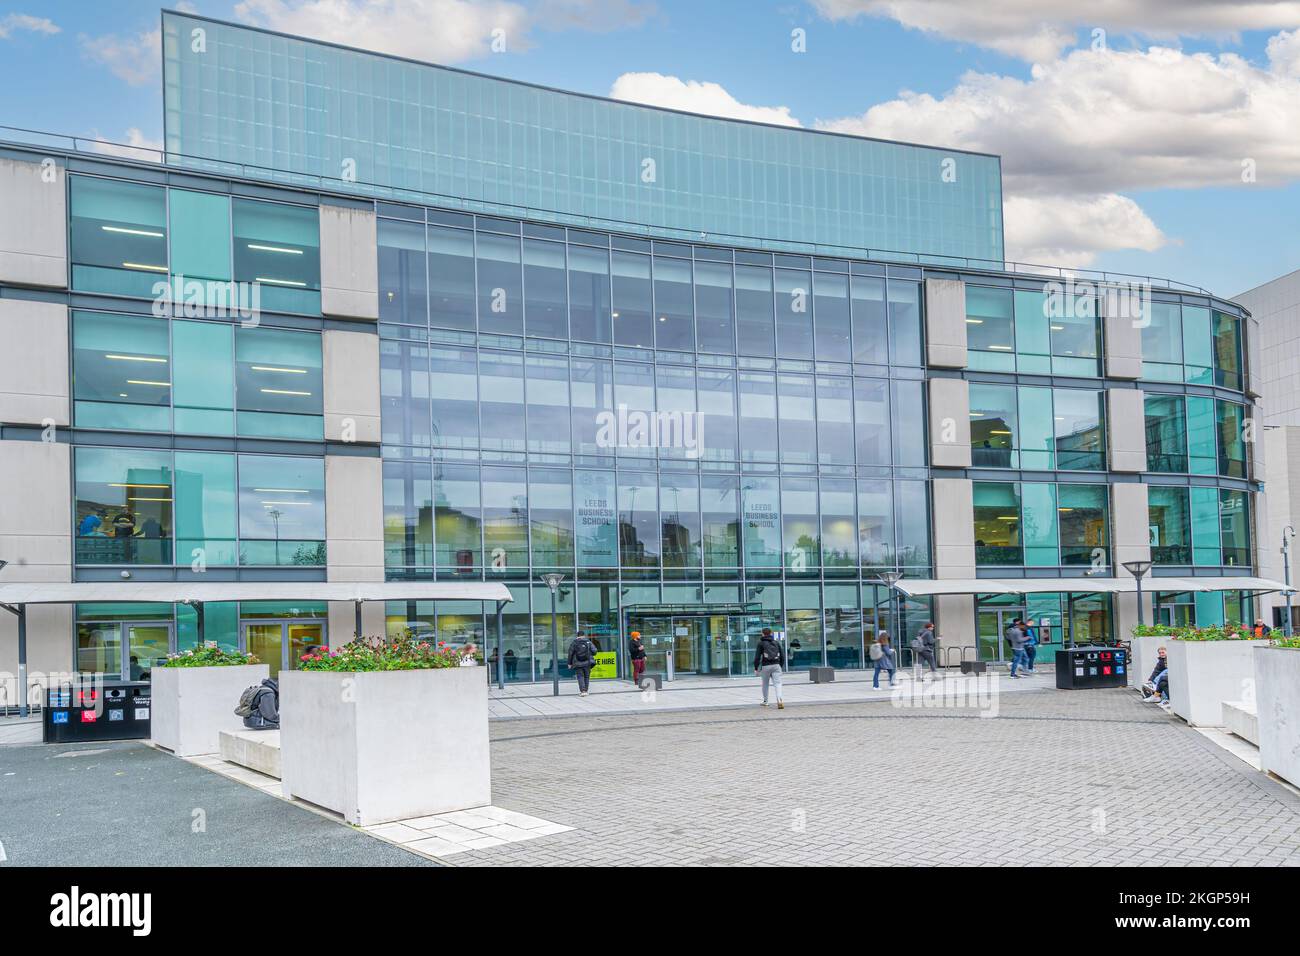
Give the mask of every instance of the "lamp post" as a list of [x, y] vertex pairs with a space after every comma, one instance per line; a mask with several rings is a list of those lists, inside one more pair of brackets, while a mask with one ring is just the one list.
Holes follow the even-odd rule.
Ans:
[[1289, 561], [1289, 542], [1296, 534], [1294, 527], [1289, 525], [1283, 529], [1281, 551], [1284, 563], [1284, 581], [1285, 587], [1284, 591], [1285, 607], [1284, 626], [1285, 634], [1289, 639], [1292, 635], [1291, 594], [1293, 593], [1291, 587]]
[[1123, 563], [1123, 567], [1136, 579], [1136, 585], [1138, 620], [1138, 625], [1143, 626], [1144, 620], [1142, 590], [1142, 579], [1152, 566], [1152, 562], [1148, 560], [1136, 560]]
[[900, 642], [902, 634], [901, 623], [896, 605], [897, 583], [903, 576], [902, 572], [892, 571], [878, 573], [876, 578], [890, 590], [890, 601], [891, 613], [897, 626], [897, 635]]
[[560, 583], [564, 580], [564, 575], [553, 572], [541, 574], [541, 578], [548, 587], [551, 595], [551, 610], [552, 661], [553, 677], [553, 696], [559, 697], [558, 658], [559, 651], [557, 623], [557, 594]]

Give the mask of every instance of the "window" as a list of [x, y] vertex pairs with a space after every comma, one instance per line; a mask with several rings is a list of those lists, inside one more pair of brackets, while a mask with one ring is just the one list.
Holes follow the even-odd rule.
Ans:
[[90, 312], [73, 312], [74, 415], [77, 427], [156, 431], [168, 431], [171, 425], [172, 374], [171, 370], [168, 321], [150, 316], [132, 316]]
[[697, 371], [697, 380], [699, 411], [702, 417], [703, 439], [703, 458], [713, 461], [737, 461], [737, 449], [736, 373], [731, 370], [713, 370], [701, 368]]
[[1240, 321], [1216, 310], [1213, 314], [1213, 348], [1215, 385], [1235, 390], [1242, 390], [1241, 365], [1241, 344]]
[[485, 561], [489, 574], [526, 573], [528, 566], [528, 503], [526, 474], [524, 468], [502, 467], [483, 467], [482, 472], [482, 515]]
[[1218, 467], [1218, 458], [1216, 437], [1217, 431], [1217, 419], [1214, 399], [1197, 396], [1187, 396], [1186, 400], [1189, 461], [1189, 471], [1193, 474], [1213, 475]]
[[235, 330], [235, 369], [237, 404], [237, 431], [242, 436], [318, 440], [323, 439], [323, 373], [320, 335], [259, 327], [241, 327]]
[[568, 249], [568, 282], [571, 336], [575, 340], [606, 343], [611, 342], [611, 312], [609, 258], [608, 250], [572, 245]]
[[428, 345], [410, 341], [383, 338], [379, 340], [382, 444], [407, 449], [428, 448], [431, 443], [429, 397], [429, 350]]
[[1148, 471], [1162, 473], [1184, 473], [1188, 471], [1185, 402], [1182, 396], [1147, 394], [1145, 398], [1145, 420], [1147, 459]]
[[465, 230], [430, 225], [427, 231], [428, 253], [428, 279], [430, 290], [429, 323], [434, 327], [473, 331], [476, 325], [474, 239], [473, 233]]
[[239, 531], [241, 542], [240, 564], [274, 566], [325, 565], [325, 497], [324, 464], [323, 459], [240, 454], [238, 463]]
[[1170, 303], [1154, 302], [1148, 304], [1150, 322], [1140, 328], [1143, 362], [1142, 377], [1149, 380], [1180, 382], [1185, 378], [1183, 369], [1182, 324], [1179, 305]]
[[775, 355], [774, 310], [773, 300], [772, 269], [738, 264], [735, 268], [736, 321], [737, 329], [737, 352], [742, 355], [771, 357]]
[[1100, 371], [1100, 325], [1094, 296], [1061, 296], [1062, 308], [1056, 313], [1049, 313], [1048, 318], [1052, 358], [1052, 372], [1059, 375], [1096, 376]]
[[527, 442], [530, 451], [567, 454], [570, 449], [569, 361], [564, 358], [553, 359], [531, 355], [525, 363], [527, 414]]
[[855, 439], [853, 420], [853, 380], [847, 377], [818, 376], [816, 380], [817, 448], [819, 461], [824, 464], [853, 464]]
[[1185, 373], [1184, 378], [1187, 383], [1210, 385], [1214, 384], [1213, 365], [1214, 338], [1211, 329], [1211, 314], [1208, 308], [1184, 306], [1182, 312]]
[[968, 349], [968, 366], [973, 369], [1010, 372], [1015, 370], [1015, 334], [1013, 326], [1013, 301], [1011, 291], [967, 285], [966, 290], [966, 314]]
[[1058, 552], [1059, 546], [1057, 490], [1055, 484], [1036, 482], [1022, 482], [1020, 486], [1022, 516], [1021, 531], [1025, 566], [1055, 567], [1059, 562]]
[[479, 472], [478, 467], [435, 463], [434, 470], [435, 555], [438, 568], [471, 574], [482, 567], [482, 553]]
[[379, 321], [410, 325], [425, 326], [428, 319], [428, 293], [425, 230], [423, 223], [400, 222], [380, 219], [378, 225]]
[[[226, 196], [171, 188], [168, 195], [168, 202], [171, 274], [177, 278], [211, 280], [221, 282], [229, 281], [232, 276], [231, 247], [231, 200]], [[198, 287], [186, 287], [187, 302], [189, 289]]]
[[690, 261], [656, 256], [653, 261], [654, 279], [655, 325], [655, 348], [673, 350], [690, 351], [694, 348], [695, 332], [692, 270]]
[[601, 437], [598, 419], [602, 412], [611, 412], [614, 406], [613, 393], [613, 368], [610, 362], [584, 359], [575, 357], [571, 360], [572, 442], [573, 453], [582, 455], [613, 454], [613, 450], [597, 442]]
[[779, 379], [779, 436], [781, 461], [789, 463], [814, 464], [817, 459], [817, 435], [813, 376], [806, 375], [780, 374]]
[[621, 566], [629, 569], [657, 567], [659, 563], [660, 535], [658, 508], [659, 483], [653, 473], [620, 472], [618, 476], [618, 525]]
[[478, 408], [482, 427], [481, 445], [483, 449], [502, 451], [524, 451], [526, 447], [526, 426], [524, 392], [523, 357], [519, 353], [497, 352], [483, 352], [479, 355], [480, 403]]
[[781, 510], [783, 534], [785, 545], [785, 567], [788, 574], [816, 573], [821, 563], [821, 547], [818, 517], [817, 480], [809, 478], [782, 478], [781, 483]]
[[928, 489], [926, 481], [895, 481], [894, 485], [895, 511], [898, 516], [897, 533], [896, 560], [900, 567], [910, 567], [927, 568], [931, 561], [929, 534], [930, 526]]
[[1059, 498], [1060, 558], [1061, 565], [1086, 565], [1095, 563], [1104, 568], [1110, 564], [1108, 526], [1108, 488], [1104, 485], [1079, 485], [1062, 483], [1057, 485]]
[[705, 475], [701, 477], [702, 537], [705, 568], [735, 569], [739, 567], [739, 482], [735, 476], [719, 476]]
[[432, 414], [431, 431], [433, 447], [455, 449], [470, 449], [479, 447], [479, 398], [478, 357], [474, 349], [431, 348], [429, 384]]
[[778, 479], [749, 476], [741, 476], [743, 516], [743, 532], [744, 564], [747, 570], [762, 571], [781, 568], [782, 563], [781, 534], [781, 509]]
[[1219, 489], [1208, 487], [1193, 487], [1189, 489], [1192, 545], [1192, 564], [1214, 566], [1223, 564], [1221, 512], [1222, 501]]
[[699, 351], [735, 354], [735, 334], [733, 309], [732, 265], [728, 263], [697, 261], [695, 265], [695, 304], [697, 320], [697, 338]]
[[1106, 445], [1103, 422], [1104, 396], [1101, 391], [1069, 388], [1053, 389], [1054, 427], [1057, 468], [1064, 470], [1106, 470]]
[[385, 566], [393, 568], [416, 567], [430, 568], [433, 564], [433, 528], [431, 472], [427, 463], [388, 462], [383, 463], [384, 526]]
[[1019, 466], [1017, 434], [1018, 430], [1017, 391], [1015, 386], [972, 383], [969, 387], [970, 401], [970, 422], [973, 466], [1010, 468]]
[[1048, 325], [1066, 328], [1054, 313], [1066, 311], [1061, 305], [1059, 296], [1048, 296], [1044, 292], [1019, 290], [1014, 292], [1015, 368], [1021, 372], [1044, 374], [1052, 371], [1052, 332]]
[[574, 563], [574, 517], [572, 479], [569, 471], [532, 469], [529, 473], [529, 518], [533, 564], [544, 569], [572, 567]]
[[861, 465], [888, 465], [891, 460], [891, 437], [888, 380], [878, 379], [854, 378], [853, 382], [854, 394], [854, 421], [857, 463]]
[[[183, 434], [230, 436], [236, 433], [234, 351], [235, 327], [225, 323], [173, 321], [171, 325], [171, 343], [174, 359], [173, 385], [172, 390], [174, 431]], [[316, 342], [319, 352], [319, 336], [313, 336]]]
[[663, 564], [666, 576], [671, 576], [672, 569], [699, 569], [701, 562], [700, 494], [697, 479], [691, 475], [660, 474], [661, 516], [661, 533]]
[[777, 430], [771, 426], [776, 417], [776, 388], [775, 377], [772, 373], [739, 372], [739, 433], [742, 461], [777, 461]]
[[625, 252], [614, 252], [612, 256], [613, 292], [613, 319], [614, 339], [615, 345], [654, 348], [654, 334], [652, 310], [651, 272], [649, 257]]
[[775, 290], [777, 353], [782, 358], [808, 360], [813, 359], [813, 326], [811, 273], [797, 270], [776, 269]]
[[1251, 566], [1249, 504], [1247, 493], [1237, 490], [1221, 489], [1219, 493], [1220, 497], [1220, 534], [1222, 553], [1221, 561], [1224, 566]]
[[926, 431], [923, 387], [920, 381], [895, 379], [890, 382], [893, 423], [894, 464], [898, 467], [924, 467], [926, 463]]
[[1219, 453], [1217, 474], [1225, 476], [1239, 478], [1246, 478], [1246, 462], [1244, 434], [1245, 424], [1245, 407], [1231, 402], [1216, 401], [1216, 426], [1218, 434], [1218, 445]]
[[919, 281], [892, 279], [888, 280], [888, 309], [891, 365], [921, 366], [921, 287]]
[[523, 305], [520, 244], [519, 238], [478, 232], [476, 238], [477, 293], [480, 332], [523, 335]]
[[855, 484], [853, 480], [823, 479], [820, 483], [820, 501], [822, 561], [828, 575], [845, 572], [858, 567], [858, 531], [855, 520]]
[[567, 303], [567, 283], [565, 269], [565, 248], [563, 244], [526, 238], [523, 243], [525, 306], [525, 330], [530, 337], [541, 337], [567, 339], [569, 334]]
[[1021, 538], [1020, 487], [1016, 482], [974, 482], [973, 487], [973, 506], [976, 565], [1019, 565], [1024, 563]]
[[857, 521], [859, 558], [864, 572], [873, 569], [893, 568], [895, 562], [894, 507], [889, 482], [858, 480], [857, 485]]
[[178, 563], [201, 561], [206, 566], [234, 566], [238, 564], [239, 514], [236, 476], [237, 456], [227, 454], [192, 452], [177, 452], [175, 456], [176, 552]]
[[1187, 488], [1169, 487], [1152, 485], [1148, 488], [1149, 532], [1152, 560], [1157, 565], [1191, 565], [1191, 527]]
[[81, 447], [75, 450], [75, 555], [77, 564], [171, 565], [172, 561], [173, 501], [172, 453], [164, 451], [110, 449]]
[[72, 287], [79, 291], [152, 298], [155, 282], [167, 282], [168, 260], [166, 197], [163, 187], [73, 175], [70, 179], [70, 218], [69, 251], [72, 269]]
[[852, 311], [853, 362], [886, 365], [889, 359], [885, 293], [885, 279], [853, 275], [851, 279]]
[[261, 305], [264, 310], [303, 313], [320, 313], [319, 208], [234, 198], [232, 202], [234, 277], [236, 281], [261, 283]]
[[850, 313], [847, 276], [817, 271], [814, 275], [814, 291], [815, 349], [817, 358], [822, 361], [847, 362], [852, 354], [850, 330]]

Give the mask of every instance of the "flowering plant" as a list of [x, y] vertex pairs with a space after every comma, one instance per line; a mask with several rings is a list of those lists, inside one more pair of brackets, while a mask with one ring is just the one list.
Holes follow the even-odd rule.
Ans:
[[191, 648], [176, 654], [169, 654], [166, 661], [162, 666], [170, 667], [239, 666], [260, 663], [255, 655], [233, 651], [224, 651], [214, 643], [206, 643], [203, 645]]
[[[1211, 625], [1203, 627], [1189, 626], [1174, 626], [1162, 624], [1136, 626], [1133, 631], [1133, 637], [1154, 636], [1168, 636], [1175, 640], [1200, 641], [1250, 640], [1255, 638], [1253, 627], [1243, 623], [1226, 623], [1222, 625]], [[1264, 637], [1270, 636], [1267, 628]]]
[[314, 648], [301, 656], [299, 664], [300, 670], [345, 672], [432, 669], [460, 666], [463, 655], [460, 649], [448, 647], [445, 643], [435, 643], [425, 640], [417, 640], [408, 634], [393, 638], [369, 636], [358, 638], [337, 649]]

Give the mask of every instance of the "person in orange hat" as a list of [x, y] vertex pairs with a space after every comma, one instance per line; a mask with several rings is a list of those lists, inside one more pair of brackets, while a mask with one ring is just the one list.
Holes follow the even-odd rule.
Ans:
[[629, 640], [629, 658], [631, 662], [633, 682], [639, 686], [641, 677], [646, 667], [646, 653], [639, 631], [632, 631]]

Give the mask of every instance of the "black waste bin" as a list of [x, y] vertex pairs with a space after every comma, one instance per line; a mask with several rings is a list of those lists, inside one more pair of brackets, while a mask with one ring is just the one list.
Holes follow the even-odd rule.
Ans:
[[89, 680], [47, 688], [43, 717], [44, 743], [56, 743], [149, 738], [151, 733], [151, 686], [150, 682], [102, 681]]
[[1080, 689], [1122, 687], [1127, 686], [1128, 654], [1123, 648], [1099, 646], [1078, 646], [1057, 650], [1055, 663], [1056, 685], [1058, 689]]

